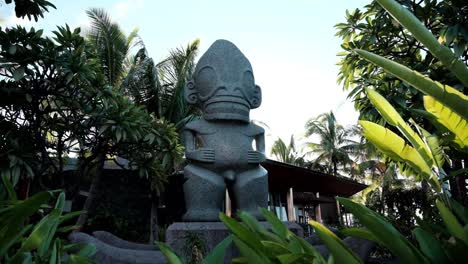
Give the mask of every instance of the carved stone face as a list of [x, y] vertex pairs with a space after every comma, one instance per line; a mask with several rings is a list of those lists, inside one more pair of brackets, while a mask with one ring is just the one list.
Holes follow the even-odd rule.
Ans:
[[195, 70], [194, 79], [188, 83], [185, 92], [185, 96], [188, 102], [193, 104], [198, 103], [201, 105], [204, 118], [208, 120], [224, 119], [229, 120], [236, 120], [249, 122], [249, 110], [259, 107], [261, 103], [261, 89], [255, 83], [251, 65], [247, 59], [235, 45], [228, 41], [224, 40], [217, 40], [200, 59]]

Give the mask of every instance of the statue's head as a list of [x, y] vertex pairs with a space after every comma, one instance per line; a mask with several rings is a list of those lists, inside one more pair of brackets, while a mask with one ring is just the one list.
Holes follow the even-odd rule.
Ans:
[[185, 97], [188, 102], [192, 104], [200, 104], [202, 109], [204, 118], [208, 120], [236, 120], [249, 122], [249, 111], [260, 106], [262, 97], [260, 87], [255, 84], [252, 68], [249, 61], [235, 45], [228, 41], [224, 40], [217, 40], [198, 61], [192, 80], [188, 82], [185, 91]]

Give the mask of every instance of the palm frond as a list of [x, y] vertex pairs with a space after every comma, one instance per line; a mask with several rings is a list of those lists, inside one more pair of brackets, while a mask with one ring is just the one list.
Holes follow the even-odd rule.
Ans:
[[102, 9], [96, 8], [92, 8], [86, 11], [86, 12], [91, 21], [91, 27], [87, 34], [87, 36], [90, 41], [95, 47], [99, 59], [103, 68], [106, 77], [109, 83], [114, 86], [117, 86], [122, 78], [124, 71], [124, 61], [128, 53], [130, 46], [127, 38], [120, 28], [118, 24], [112, 21], [109, 15]]

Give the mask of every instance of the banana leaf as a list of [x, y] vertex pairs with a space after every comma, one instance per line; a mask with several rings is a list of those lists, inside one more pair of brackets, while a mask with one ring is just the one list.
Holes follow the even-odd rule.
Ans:
[[356, 203], [349, 199], [340, 197], [336, 199], [358, 219], [361, 224], [365, 227], [384, 245], [396, 256], [398, 256], [402, 263], [429, 263], [426, 257], [407, 239], [399, 232], [382, 216], [362, 205]]
[[337, 263], [362, 263], [359, 257], [350, 249], [345, 245], [341, 239], [337, 237], [334, 233], [321, 224], [315, 221], [310, 221], [309, 224], [313, 226], [320, 238], [324, 243], [330, 251]]
[[464, 63], [456, 57], [454, 53], [447, 47], [440, 44], [434, 35], [425, 27], [423, 23], [419, 20], [407, 9], [394, 0], [377, 0], [378, 3], [389, 13], [420, 42], [437, 58], [450, 70], [455, 74], [465, 87], [468, 87], [468, 69]]
[[[459, 149], [463, 151], [468, 153], [468, 119], [464, 119], [458, 114], [442, 104], [430, 96], [424, 96], [424, 106], [428, 112], [432, 114], [436, 118], [436, 122], [443, 126], [455, 136], [453, 141]], [[468, 104], [466, 106], [468, 109]]]
[[421, 138], [403, 119], [400, 115], [386, 99], [377, 92], [370, 89], [366, 89], [367, 94], [369, 99], [379, 112], [385, 119], [388, 123], [397, 128], [413, 146], [419, 153], [423, 159], [428, 163], [429, 168], [435, 163], [434, 158], [430, 150], [426, 146], [424, 142]]
[[428, 164], [414, 148], [407, 144], [405, 142], [402, 138], [387, 128], [371, 122], [361, 120], [359, 123], [363, 129], [363, 135], [378, 148], [378, 149], [391, 158], [397, 161], [405, 162], [413, 169], [419, 173], [427, 180], [436, 191], [440, 191], [440, 185], [436, 177], [432, 173], [430, 166]]
[[362, 57], [370, 62], [382, 67], [386, 71], [409, 84], [420, 91], [433, 97], [441, 103], [455, 112], [468, 121], [468, 97], [454, 88], [432, 80], [416, 71], [412, 70], [405, 66], [370, 52], [358, 49], [354, 51]]

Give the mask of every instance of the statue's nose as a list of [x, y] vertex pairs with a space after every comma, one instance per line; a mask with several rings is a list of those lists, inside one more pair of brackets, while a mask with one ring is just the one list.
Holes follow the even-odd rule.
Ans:
[[231, 85], [227, 84], [229, 85], [224, 85], [220, 87], [219, 88], [217, 93], [218, 95], [227, 96], [234, 96], [243, 97], [243, 93], [241, 88], [237, 85], [233, 84]]

